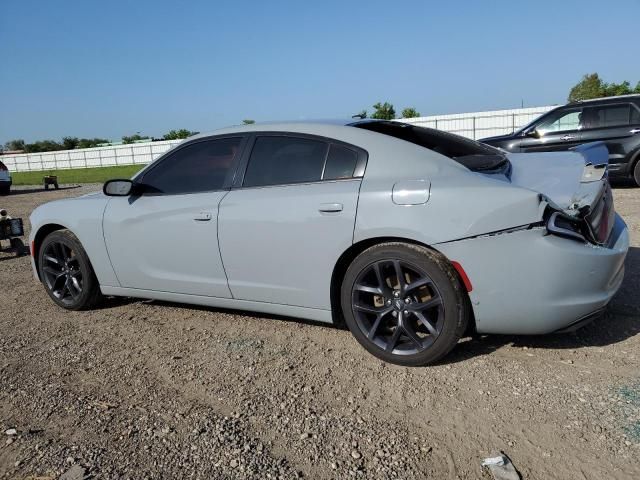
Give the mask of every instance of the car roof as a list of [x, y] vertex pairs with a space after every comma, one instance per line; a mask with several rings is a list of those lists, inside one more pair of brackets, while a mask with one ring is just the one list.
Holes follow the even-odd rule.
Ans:
[[325, 127], [341, 127], [354, 126], [363, 123], [378, 122], [384, 120], [370, 119], [346, 118], [340, 119], [320, 119], [281, 121], [269, 121], [243, 125], [235, 125], [207, 132], [200, 133], [187, 139], [191, 140], [219, 135], [237, 133], [247, 133], [259, 131], [279, 131], [288, 132], [288, 131], [300, 133], [304, 132], [321, 134]]
[[636, 100], [640, 101], [640, 94], [626, 94], [628, 95], [623, 95], [604, 97], [590, 99], [580, 100], [568, 103], [566, 106], [572, 106], [581, 104], [598, 103], [617, 103], [620, 101]]

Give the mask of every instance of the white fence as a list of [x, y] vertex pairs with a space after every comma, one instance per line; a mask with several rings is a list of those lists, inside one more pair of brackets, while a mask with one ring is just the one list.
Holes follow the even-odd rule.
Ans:
[[112, 146], [38, 153], [0, 156], [0, 160], [5, 164], [10, 171], [18, 172], [98, 167], [139, 164], [145, 164], [149, 163], [183, 140], [170, 140], [165, 141], [129, 144]]
[[404, 119], [400, 121], [423, 126], [443, 130], [473, 139], [479, 139], [491, 136], [508, 134], [529, 123], [541, 115], [556, 107], [554, 106], [538, 107], [457, 114], [443, 115]]
[[[148, 164], [182, 140], [153, 142], [52, 152], [0, 156], [0, 160], [13, 172], [34, 171], [140, 164]], [[451, 132], [473, 139], [510, 133], [555, 107], [551, 106], [529, 108], [419, 117], [401, 121]]]

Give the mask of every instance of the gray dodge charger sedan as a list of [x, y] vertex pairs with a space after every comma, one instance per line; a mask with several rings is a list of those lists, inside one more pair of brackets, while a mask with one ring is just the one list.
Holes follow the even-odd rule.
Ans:
[[32, 213], [31, 246], [34, 272], [56, 305], [73, 310], [91, 308], [104, 296], [126, 296], [263, 312], [324, 322], [345, 323], [360, 344], [378, 358], [403, 365], [425, 365], [443, 357], [470, 331], [486, 334], [539, 334], [574, 329], [599, 315], [621, 284], [629, 240], [625, 222], [615, 213], [607, 175], [607, 150], [603, 143], [591, 143], [567, 152], [530, 154], [506, 152], [444, 132], [391, 121], [362, 120], [345, 122], [316, 122], [252, 125], [225, 129], [190, 138], [143, 169], [131, 180], [110, 180], [100, 193], [44, 204]]

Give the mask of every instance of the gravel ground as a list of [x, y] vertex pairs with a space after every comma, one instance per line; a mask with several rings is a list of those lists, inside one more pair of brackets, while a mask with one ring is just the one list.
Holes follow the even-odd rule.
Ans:
[[[538, 337], [495, 336], [464, 340], [439, 366], [412, 369], [385, 364], [364, 352], [346, 330], [285, 318], [128, 299], [109, 300], [101, 309], [89, 312], [67, 312], [55, 306], [31, 274], [28, 257], [0, 256], [0, 477], [25, 479], [82, 478], [398, 478], [491, 478], [480, 466], [481, 459], [499, 451], [506, 452], [525, 479], [640, 479], [640, 213], [640, 189], [615, 188], [616, 206], [629, 225], [633, 246], [628, 256], [626, 281], [603, 319], [570, 335]], [[0, 202], [11, 214], [27, 219], [33, 208], [49, 200], [86, 193], [97, 189], [96, 185], [50, 191], [18, 189]]]

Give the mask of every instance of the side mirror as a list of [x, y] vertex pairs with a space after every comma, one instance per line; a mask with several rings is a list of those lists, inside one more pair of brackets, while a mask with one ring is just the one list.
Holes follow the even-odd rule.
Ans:
[[103, 187], [103, 193], [108, 196], [129, 196], [132, 192], [134, 184], [131, 180], [127, 179], [113, 179], [106, 182]]
[[537, 129], [533, 129], [526, 132], [525, 132], [523, 136], [530, 138], [540, 138], [540, 134]]

